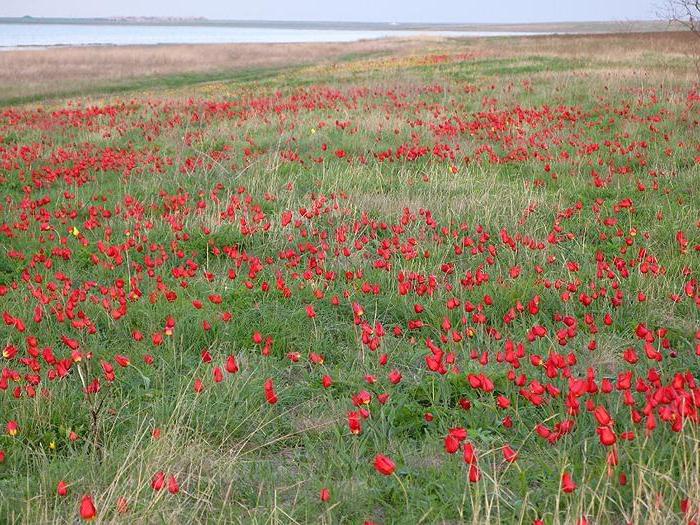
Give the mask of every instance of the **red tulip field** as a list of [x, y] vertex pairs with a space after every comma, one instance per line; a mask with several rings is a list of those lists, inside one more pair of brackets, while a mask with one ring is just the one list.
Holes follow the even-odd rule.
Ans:
[[312, 523], [472, 523], [581, 524], [700, 523], [700, 88], [691, 58], [680, 52], [637, 48], [618, 59], [596, 54], [507, 53], [507, 39], [492, 44], [430, 43], [409, 53], [368, 54], [202, 82], [77, 93], [0, 105], [0, 520], [4, 523]]

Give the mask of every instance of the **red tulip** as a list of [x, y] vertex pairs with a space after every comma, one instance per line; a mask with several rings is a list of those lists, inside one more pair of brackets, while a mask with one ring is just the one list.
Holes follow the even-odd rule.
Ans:
[[505, 445], [502, 450], [505, 461], [509, 462], [513, 462], [517, 460], [518, 456], [518, 452], [513, 449], [508, 445]]
[[273, 379], [267, 379], [264, 384], [264, 388], [266, 399], [269, 404], [277, 404], [278, 398], [274, 390]]
[[95, 518], [97, 513], [96, 509], [94, 505], [92, 497], [89, 495], [84, 495], [82, 498], [80, 508], [80, 515], [83, 520], [89, 521]]
[[499, 407], [499, 408], [506, 409], [510, 407], [510, 400], [504, 396], [500, 395], [497, 398], [497, 403]]
[[287, 225], [291, 222], [293, 215], [294, 214], [290, 211], [283, 211], [282, 214], [281, 223], [282, 227], [286, 226]]
[[356, 435], [362, 433], [362, 427], [360, 413], [357, 411], [351, 411], [347, 413], [348, 421], [348, 425], [351, 433]]
[[594, 415], [600, 426], [606, 426], [611, 425], [612, 421], [611, 417], [607, 411], [604, 406], [600, 405], [594, 409]]
[[16, 436], [19, 431], [19, 427], [16, 421], [12, 420], [9, 420], [6, 426], [8, 435], [13, 437]]
[[152, 479], [152, 483], [151, 483], [153, 490], [160, 491], [164, 487], [165, 483], [165, 474], [163, 471], [159, 471], [154, 474]]
[[177, 494], [179, 491], [179, 486], [177, 481], [174, 475], [171, 475], [168, 480], [168, 491], [172, 494]]
[[477, 455], [474, 447], [471, 442], [468, 441], [463, 444], [463, 456], [465, 463], [472, 464], [477, 463]]
[[389, 379], [392, 384], [398, 384], [402, 379], [402, 374], [397, 370], [392, 370], [389, 375]]
[[115, 360], [120, 366], [124, 367], [128, 367], [130, 363], [130, 360], [125, 356], [118, 354], [114, 356]]
[[386, 456], [381, 454], [376, 454], [374, 461], [374, 466], [377, 472], [383, 475], [387, 476], [393, 474], [395, 470], [395, 464], [390, 458]]
[[481, 477], [481, 475], [480, 470], [476, 464], [477, 463], [472, 463], [469, 467], [468, 475], [470, 483], [475, 483], [479, 481]]
[[58, 485], [57, 486], [57, 491], [58, 495], [62, 496], [66, 496], [68, 493], [68, 486], [65, 481], [59, 481]]
[[232, 355], [227, 356], [226, 367], [227, 372], [233, 374], [237, 372], [238, 372], [239, 368], [236, 361], [235, 357]]
[[460, 441], [456, 437], [450, 434], [444, 438], [444, 447], [446, 452], [450, 454], [456, 453], [460, 446]]
[[562, 490], [567, 493], [573, 492], [577, 487], [576, 483], [573, 480], [570, 473], [566, 471], [562, 474], [561, 484]]
[[601, 443], [605, 446], [612, 446], [616, 441], [616, 437], [614, 432], [609, 427], [605, 426], [606, 427], [598, 427], [596, 431], [597, 431]]
[[468, 436], [468, 433], [466, 428], [462, 427], [454, 427], [449, 430], [449, 435], [453, 436], [455, 438], [460, 442], [464, 441]]

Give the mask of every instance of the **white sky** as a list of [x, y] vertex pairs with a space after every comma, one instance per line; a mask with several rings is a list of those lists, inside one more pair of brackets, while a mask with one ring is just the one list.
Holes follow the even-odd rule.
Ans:
[[92, 0], [0, 0], [0, 16], [94, 17], [117, 16], [176, 16], [180, 17], [199, 16], [215, 19], [298, 20], [394, 22], [513, 23], [560, 21], [625, 20], [638, 20], [655, 19], [661, 0], [339, 0]]

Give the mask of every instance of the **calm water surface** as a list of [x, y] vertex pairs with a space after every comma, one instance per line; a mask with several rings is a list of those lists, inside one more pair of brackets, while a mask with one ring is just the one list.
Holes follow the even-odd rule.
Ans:
[[40, 24], [0, 24], [0, 48], [12, 48], [30, 46], [44, 47], [62, 45], [78, 46], [83, 45], [133, 45], [227, 43], [287, 43], [310, 42], [346, 42], [387, 37], [403, 37], [423, 35], [451, 37], [482, 36], [497, 36], [524, 35], [528, 33], [449, 31], [366, 30], [306, 29], [205, 26], [86, 25]]

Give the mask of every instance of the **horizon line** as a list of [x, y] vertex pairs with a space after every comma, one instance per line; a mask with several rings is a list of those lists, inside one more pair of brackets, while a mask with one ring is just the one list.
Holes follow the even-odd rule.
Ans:
[[564, 24], [591, 24], [669, 22], [659, 17], [653, 18], [580, 20], [566, 20], [526, 22], [467, 22], [412, 21], [402, 22], [388, 20], [378, 21], [345, 20], [291, 19], [223, 18], [211, 18], [203, 16], [137, 15], [108, 15], [83, 17], [63, 16], [40, 16], [27, 14], [20, 16], [0, 16], [0, 20], [14, 20], [18, 21], [35, 20], [101, 21], [116, 22], [162, 21], [167, 22], [189, 22], [234, 23], [242, 22], [249, 23], [285, 23], [296, 24], [300, 23], [329, 24], [419, 25], [459, 26], [463, 25], [484, 26], [494, 25], [502, 26], [541, 25]]

